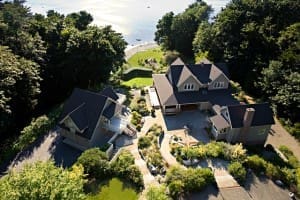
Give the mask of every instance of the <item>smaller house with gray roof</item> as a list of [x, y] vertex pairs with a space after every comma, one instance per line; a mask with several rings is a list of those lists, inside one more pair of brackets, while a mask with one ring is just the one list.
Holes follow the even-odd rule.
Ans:
[[115, 91], [110, 87], [106, 87], [101, 93], [97, 93], [75, 88], [69, 98], [65, 103], [59, 122], [60, 132], [64, 138], [64, 142], [78, 149], [83, 150], [93, 147], [105, 147], [107, 154], [110, 155], [118, 138], [124, 136], [128, 139], [123, 140], [123, 145], [127, 145], [132, 143], [131, 138], [136, 136], [136, 130], [128, 121], [126, 115], [126, 109], [122, 104], [124, 100], [124, 95], [115, 93]]
[[217, 105], [213, 105], [214, 116], [210, 117], [210, 121], [212, 126], [211, 131], [216, 140], [224, 140], [231, 143], [235, 143], [239, 142], [250, 145], [264, 144], [266, 140], [272, 124], [274, 124], [273, 113], [268, 103], [261, 103], [259, 104], [248, 104], [230, 105], [221, 107]]

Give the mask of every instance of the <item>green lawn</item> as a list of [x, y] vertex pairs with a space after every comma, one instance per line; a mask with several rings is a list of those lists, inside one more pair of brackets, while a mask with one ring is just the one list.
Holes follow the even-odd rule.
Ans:
[[158, 48], [153, 48], [148, 50], [142, 51], [135, 54], [131, 57], [129, 58], [128, 63], [129, 66], [134, 67], [140, 66], [138, 62], [139, 59], [143, 60], [151, 58], [157, 59], [155, 60], [159, 63], [163, 56], [163, 52], [160, 47], [156, 47]]
[[123, 82], [120, 84], [128, 87], [138, 87], [149, 86], [153, 84], [153, 82], [152, 78], [148, 77], [150, 78], [144, 77], [137, 77]]
[[119, 199], [126, 200], [136, 200], [138, 199], [138, 195], [135, 191], [135, 190], [129, 187], [124, 187], [124, 183], [120, 180], [117, 178], [112, 178], [108, 183], [108, 184], [101, 187], [99, 193], [95, 195], [89, 195], [87, 198], [87, 200], [121, 200]]

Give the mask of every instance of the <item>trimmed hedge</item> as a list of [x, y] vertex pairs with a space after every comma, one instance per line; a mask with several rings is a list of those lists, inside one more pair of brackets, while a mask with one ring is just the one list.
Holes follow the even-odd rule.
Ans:
[[129, 69], [124, 72], [123, 72], [122, 76], [122, 80], [127, 81], [133, 78], [138, 77], [151, 77], [152, 75], [152, 70], [147, 68], [131, 68]]

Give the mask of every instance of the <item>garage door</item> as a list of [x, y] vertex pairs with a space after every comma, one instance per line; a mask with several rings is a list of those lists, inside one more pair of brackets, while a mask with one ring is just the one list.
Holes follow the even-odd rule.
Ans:
[[198, 106], [197, 104], [189, 104], [185, 105], [181, 105], [181, 109], [182, 111], [195, 110], [199, 107]]

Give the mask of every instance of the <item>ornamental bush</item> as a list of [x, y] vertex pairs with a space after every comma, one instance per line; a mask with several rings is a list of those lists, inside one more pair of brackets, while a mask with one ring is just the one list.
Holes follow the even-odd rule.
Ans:
[[149, 137], [143, 136], [144, 137], [140, 137], [138, 140], [138, 148], [141, 149], [147, 148], [151, 146], [151, 141]]
[[233, 162], [228, 166], [228, 170], [229, 172], [238, 182], [243, 183], [245, 181], [246, 177], [246, 171], [242, 164], [239, 162]]

